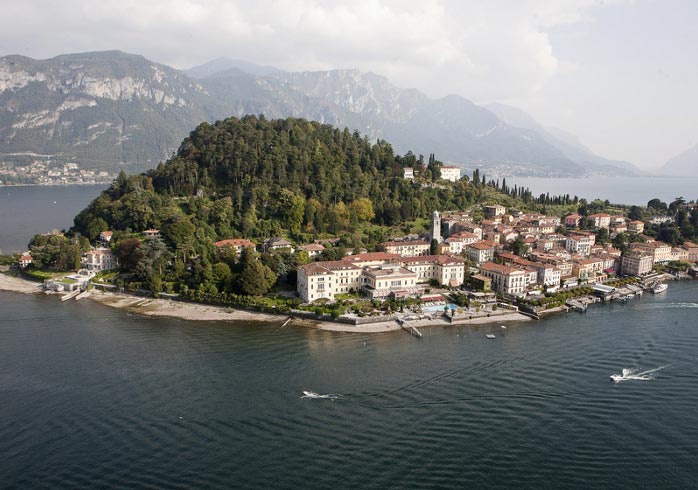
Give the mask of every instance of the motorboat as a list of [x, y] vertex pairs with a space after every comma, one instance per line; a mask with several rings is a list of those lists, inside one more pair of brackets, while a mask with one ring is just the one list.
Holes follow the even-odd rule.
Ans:
[[622, 368], [622, 374], [614, 374], [610, 375], [611, 380], [615, 382], [617, 382], [625, 380], [630, 376], [633, 374], [633, 370], [628, 368], [624, 368], [623, 370]]
[[493, 334], [486, 334], [486, 338], [489, 339], [494, 339], [497, 337]]
[[658, 283], [652, 287], [651, 291], [655, 294], [661, 293], [667, 290], [669, 286], [665, 283]]

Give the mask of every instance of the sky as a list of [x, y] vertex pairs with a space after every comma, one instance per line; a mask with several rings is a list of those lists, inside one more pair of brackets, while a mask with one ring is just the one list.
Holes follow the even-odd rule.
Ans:
[[306, 0], [50, 0], [0, 0], [0, 55], [17, 54], [42, 59], [65, 53], [115, 49], [135, 53], [177, 68], [187, 68], [220, 57], [238, 58], [291, 71], [354, 68], [384, 75], [400, 87], [416, 88], [433, 97], [456, 93], [478, 103], [499, 102], [523, 108], [545, 126], [553, 126], [572, 133], [595, 152], [608, 158], [630, 161], [648, 170], [698, 143], [698, 0], [354, 0], [350, 1]]

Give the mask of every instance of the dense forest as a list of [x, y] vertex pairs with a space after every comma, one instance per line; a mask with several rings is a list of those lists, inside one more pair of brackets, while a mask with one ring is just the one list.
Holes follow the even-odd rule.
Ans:
[[[248, 116], [241, 119], [232, 118], [212, 124], [203, 123], [186, 138], [174, 158], [146, 174], [129, 177], [120, 175], [116, 183], [75, 218], [75, 229], [92, 240], [104, 229], [138, 231], [149, 228], [161, 229], [172, 244], [179, 238], [174, 228], [189, 228], [182, 219], [216, 239], [235, 237], [265, 237], [286, 234], [300, 241], [323, 233], [336, 234], [356, 230], [358, 224], [369, 222], [379, 226], [392, 226], [419, 218], [426, 218], [435, 209], [462, 209], [490, 198], [500, 201], [522, 198], [534, 203], [528, 191], [502, 187], [479, 177], [471, 182], [467, 177], [456, 183], [440, 181], [440, 164], [434, 156], [396, 155], [389, 143], [380, 140], [373, 144], [357, 133], [299, 119], [266, 120], [262, 117]], [[414, 167], [416, 178], [410, 181], [403, 178], [403, 167]]]

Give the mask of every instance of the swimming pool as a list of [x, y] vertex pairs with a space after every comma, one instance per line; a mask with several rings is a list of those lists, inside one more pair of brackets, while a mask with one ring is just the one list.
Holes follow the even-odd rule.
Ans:
[[455, 310], [459, 307], [458, 306], [454, 304], [448, 304], [444, 305], [426, 306], [422, 307], [422, 311], [430, 313], [439, 312], [444, 310], [444, 308], [447, 308], [451, 310]]

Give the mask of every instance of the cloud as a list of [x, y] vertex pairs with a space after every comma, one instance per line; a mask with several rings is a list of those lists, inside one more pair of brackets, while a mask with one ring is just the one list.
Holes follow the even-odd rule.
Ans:
[[476, 0], [355, 0], [350, 3], [319, 0], [158, 0], [141, 1], [107, 0], [100, 1], [63, 0], [13, 2], [3, 8], [4, 14], [0, 20], [0, 51], [4, 54], [15, 52], [35, 57], [47, 57], [66, 52], [117, 49], [142, 54], [151, 59], [183, 68], [221, 56], [238, 58], [291, 70], [311, 70], [344, 67], [376, 72], [385, 75], [400, 86], [419, 88], [434, 96], [456, 93], [478, 100], [518, 98], [535, 91], [558, 72], [561, 61], [556, 58], [549, 36], [549, 31], [565, 24], [585, 22], [599, 4], [598, 0], [495, 0], [487, 2]]

